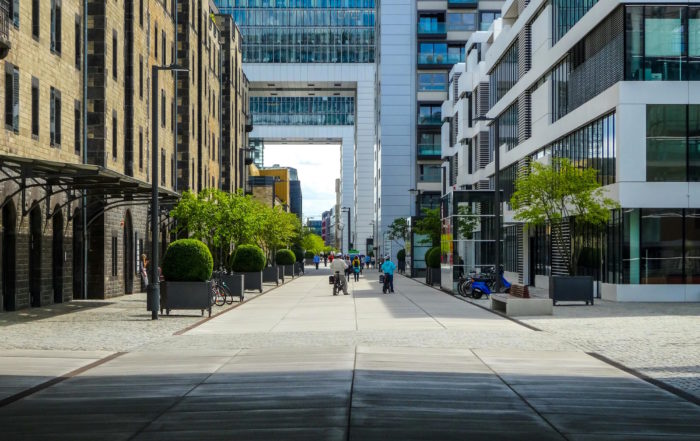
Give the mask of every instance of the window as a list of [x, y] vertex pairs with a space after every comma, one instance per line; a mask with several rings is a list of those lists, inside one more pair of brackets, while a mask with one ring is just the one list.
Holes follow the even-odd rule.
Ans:
[[62, 0], [51, 0], [51, 42], [50, 46], [52, 52], [59, 54], [61, 53], [62, 22], [61, 5]]
[[32, 136], [38, 139], [39, 133], [39, 108], [40, 104], [39, 87], [39, 82], [37, 78], [32, 78], [31, 101], [31, 122]]
[[[432, 65], [433, 64], [450, 64], [450, 61], [447, 56], [447, 43], [430, 43], [424, 42], [419, 44], [418, 64]], [[452, 60], [451, 65], [459, 61]]]
[[476, 14], [473, 12], [466, 12], [464, 13], [447, 13], [447, 31], [476, 31]]
[[11, 17], [14, 26], [19, 28], [19, 17], [20, 11], [19, 0], [9, 0], [7, 6], [9, 7], [8, 16]]
[[447, 73], [443, 72], [437, 73], [418, 73], [418, 91], [431, 92], [443, 92], [447, 91]]
[[80, 101], [76, 100], [74, 104], [74, 148], [75, 154], [80, 155], [81, 149], [81, 141], [82, 137], [81, 128], [81, 107]]
[[141, 54], [139, 57], [139, 96], [142, 101], [143, 98], [143, 57]]
[[117, 116], [116, 111], [113, 111], [112, 118], [112, 156], [115, 161], [118, 156], [118, 141], [117, 139], [118, 135]]
[[519, 78], [518, 50], [519, 42], [517, 38], [511, 46], [497, 63], [490, 73], [489, 82], [489, 99], [490, 107], [492, 107], [516, 84]]
[[490, 27], [493, 22], [501, 16], [500, 11], [479, 11], [479, 31], [487, 31]]
[[435, 104], [424, 104], [419, 106], [418, 123], [420, 125], [439, 125], [442, 123], [441, 118], [441, 105]]
[[143, 149], [143, 129], [139, 127], [139, 170], [143, 170], [143, 158], [144, 154]]
[[445, 34], [445, 24], [444, 13], [421, 13], [418, 19], [418, 34]]
[[166, 45], [166, 35], [164, 30], [161, 31], [162, 44], [161, 48], [162, 56], [162, 65], [165, 66], [167, 65], [166, 56], [167, 56]]
[[432, 183], [441, 181], [442, 169], [441, 165], [428, 165], [424, 164], [419, 166], [419, 182], [430, 182]]
[[171, 116], [170, 120], [171, 124], [171, 132], [174, 133], [175, 127], [175, 115], [176, 111], [175, 106], [175, 101], [173, 98], [171, 101]]
[[162, 129], [163, 128], [165, 128], [166, 124], [166, 100], [164, 90], [161, 89], [161, 115], [160, 120]]
[[166, 159], [165, 150], [161, 148], [161, 156], [160, 161], [161, 171], [160, 169], [161, 177], [161, 184], [164, 185], [166, 184], [166, 162], [165, 164]]
[[112, 245], [111, 249], [112, 259], [112, 276], [117, 276], [118, 274], [118, 254], [117, 247], [118, 241], [117, 237], [112, 237], [112, 242], [111, 240]]
[[144, 7], [144, 2], [143, 0], [139, 0], [139, 24], [142, 29], [143, 27]]
[[157, 60], [158, 58], [158, 39], [159, 35], [158, 28], [157, 24], [155, 25], [154, 40], [154, 56]]
[[112, 42], [112, 77], [116, 80], [118, 76], [118, 49], [117, 36], [116, 31], [113, 31]]
[[40, 0], [32, 0], [32, 36], [38, 39], [40, 35]]
[[418, 151], [417, 153], [419, 157], [430, 156], [441, 156], [441, 133], [420, 133], [418, 139]]
[[81, 68], [81, 57], [82, 37], [81, 28], [80, 17], [76, 15], [75, 20], [75, 65], [78, 70], [82, 69]]
[[5, 67], [5, 124], [6, 128], [17, 133], [19, 132], [19, 70], [14, 66], [6, 62]]
[[647, 105], [647, 181], [679, 182], [690, 181], [700, 181], [700, 105]]
[[51, 86], [50, 93], [50, 145], [53, 146], [59, 147], [61, 143], [61, 92], [52, 87]]

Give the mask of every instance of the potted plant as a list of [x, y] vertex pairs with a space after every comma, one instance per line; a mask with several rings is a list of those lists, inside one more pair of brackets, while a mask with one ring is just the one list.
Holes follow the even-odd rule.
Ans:
[[258, 290], [262, 293], [263, 287], [263, 269], [265, 266], [265, 258], [264, 254], [260, 248], [254, 245], [240, 245], [235, 251], [232, 257], [231, 264], [231, 268], [233, 272], [244, 275], [244, 286], [246, 290]]
[[285, 275], [289, 275], [293, 277], [295, 274], [294, 267], [296, 260], [296, 256], [292, 250], [286, 249], [281, 249], [276, 254], [276, 261], [277, 265], [285, 267], [284, 268]]
[[429, 285], [440, 284], [441, 282], [441, 273], [440, 266], [441, 264], [440, 259], [441, 255], [441, 251], [440, 247], [431, 247], [425, 254], [426, 268], [427, 266], [426, 277], [426, 281]]
[[306, 251], [304, 254], [304, 264], [307, 265], [314, 265], [313, 260], [314, 256], [315, 256], [314, 252], [310, 251]]
[[167, 314], [176, 309], [192, 309], [201, 310], [202, 316], [207, 309], [211, 317], [212, 296], [211, 291], [211, 278], [213, 267], [213, 259], [209, 248], [201, 241], [194, 239], [181, 239], [173, 242], [168, 246], [163, 261], [162, 272], [165, 279], [161, 295], [161, 310], [165, 309]]
[[549, 295], [555, 305], [557, 301], [568, 300], [578, 300], [593, 304], [593, 278], [589, 276], [578, 276], [578, 271], [581, 254], [585, 248], [582, 235], [575, 232], [585, 229], [602, 231], [608, 223], [612, 210], [619, 207], [617, 203], [604, 195], [603, 190], [597, 179], [597, 170], [590, 168], [580, 168], [565, 158], [553, 158], [551, 164], [547, 165], [536, 162], [532, 163], [529, 172], [518, 177], [515, 184], [516, 190], [511, 199], [511, 205], [515, 211], [515, 219], [523, 221], [529, 226], [547, 225], [551, 228], [552, 250], [566, 265], [568, 275], [554, 276], [550, 279]]

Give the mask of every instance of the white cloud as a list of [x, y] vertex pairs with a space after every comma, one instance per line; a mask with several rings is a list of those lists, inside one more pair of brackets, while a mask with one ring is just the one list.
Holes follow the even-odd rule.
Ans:
[[313, 217], [320, 219], [321, 214], [331, 208], [335, 203], [335, 179], [340, 178], [340, 146], [326, 145], [270, 145], [266, 144], [264, 154], [265, 167], [269, 167], [278, 164], [284, 167], [292, 167], [297, 169], [299, 179], [301, 183], [303, 199], [303, 212], [304, 218]]

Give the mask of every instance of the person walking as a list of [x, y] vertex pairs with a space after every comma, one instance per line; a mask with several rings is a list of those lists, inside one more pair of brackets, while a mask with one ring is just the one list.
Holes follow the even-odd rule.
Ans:
[[336, 259], [333, 260], [331, 264], [331, 269], [334, 274], [337, 273], [340, 278], [341, 283], [344, 295], [348, 295], [347, 286], [347, 279], [345, 275], [347, 270], [347, 265], [346, 263], [339, 254]]
[[359, 256], [355, 256], [355, 257], [352, 262], [352, 267], [354, 276], [354, 280], [355, 282], [359, 281], [359, 277], [361, 268], [361, 264]]
[[319, 269], [320, 258], [318, 254], [315, 254], [313, 258], [313, 263], [314, 263], [317, 270]]
[[390, 293], [394, 293], [393, 279], [395, 269], [396, 271], [396, 266], [391, 260], [390, 256], [388, 254], [385, 258], [384, 262], [381, 267], [381, 270], [384, 274], [384, 278], [388, 278], [388, 282], [390, 287]]
[[327, 267], [328, 256], [327, 254], [323, 254], [324, 267]]
[[365, 255], [365, 265], [369, 270], [370, 268], [371, 260], [371, 256], [367, 255], [366, 257]]

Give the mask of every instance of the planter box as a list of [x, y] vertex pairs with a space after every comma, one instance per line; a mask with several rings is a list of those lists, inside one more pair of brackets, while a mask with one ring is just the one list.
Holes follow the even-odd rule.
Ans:
[[270, 266], [272, 267], [267, 267], [263, 269], [263, 282], [271, 283], [275, 283], [279, 286], [279, 270], [277, 266]]
[[300, 276], [304, 274], [304, 265], [302, 262], [298, 262], [294, 265], [295, 271], [295, 276]]
[[437, 284], [438, 286], [441, 282], [441, 269], [439, 268], [427, 268], [426, 271], [426, 283], [432, 286], [433, 285]]
[[263, 271], [258, 272], [254, 272], [236, 273], [244, 276], [244, 286], [245, 290], [258, 290], [261, 294], [263, 290]]
[[240, 302], [244, 300], [244, 276], [240, 274], [221, 274], [221, 280], [229, 290], [232, 295], [240, 298]]
[[304, 264], [310, 266], [315, 265], [312, 258], [311, 259], [307, 258], [304, 259]]
[[283, 266], [277, 266], [278, 274], [278, 279], [282, 281], [283, 284], [285, 281], [285, 270]]
[[211, 317], [212, 297], [211, 288], [212, 282], [178, 282], [166, 281], [161, 284], [161, 296], [160, 301], [161, 313], [164, 309], [169, 316], [171, 310], [200, 310], [203, 316], [206, 309]]
[[284, 265], [284, 272], [285, 276], [288, 276], [293, 278], [295, 274], [294, 267], [294, 265]]
[[557, 301], [581, 301], [593, 305], [594, 301], [593, 280], [592, 276], [552, 276], [549, 285], [549, 296], [555, 306]]

